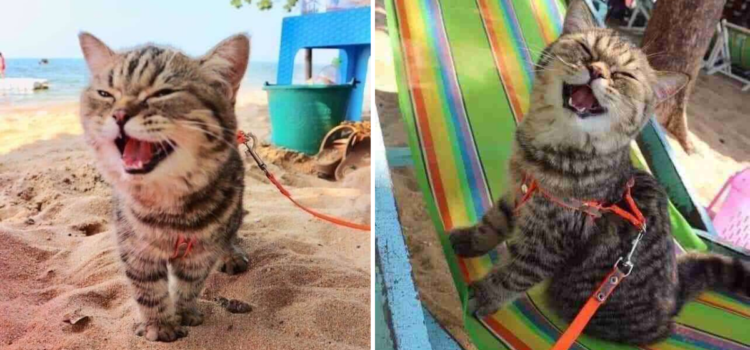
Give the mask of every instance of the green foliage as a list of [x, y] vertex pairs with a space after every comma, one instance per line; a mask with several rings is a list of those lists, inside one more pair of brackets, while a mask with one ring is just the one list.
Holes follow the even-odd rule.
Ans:
[[[270, 10], [273, 6], [274, 0], [258, 0], [256, 3], [259, 10], [263, 11], [266, 10]], [[253, 0], [230, 0], [231, 5], [238, 9], [244, 6], [245, 4], [250, 5], [252, 4]], [[283, 7], [285, 11], [290, 12], [295, 7], [299, 0], [281, 0], [285, 3]]]

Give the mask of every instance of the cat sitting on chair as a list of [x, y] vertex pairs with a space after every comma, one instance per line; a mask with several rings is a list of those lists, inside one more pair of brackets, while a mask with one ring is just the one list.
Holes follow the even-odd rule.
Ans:
[[[725, 256], [692, 253], [677, 257], [671, 232], [667, 196], [656, 180], [648, 173], [634, 168], [630, 156], [630, 145], [652, 115], [657, 105], [687, 85], [688, 76], [682, 73], [662, 72], [653, 69], [642, 51], [612, 30], [597, 28], [585, 3], [574, 0], [569, 7], [562, 35], [542, 52], [531, 97], [530, 109], [518, 127], [510, 163], [509, 190], [475, 227], [455, 229], [449, 237], [457, 255], [468, 257], [480, 256], [506, 242], [510, 257], [473, 285], [477, 316], [491, 315], [543, 280], [550, 279], [548, 292], [551, 304], [567, 320], [571, 321], [613, 268], [618, 257], [626, 257], [641, 229], [615, 212], [603, 211], [598, 219], [576, 204], [591, 201], [630, 209], [625, 197], [631, 195], [635, 206], [645, 217], [646, 226], [642, 240], [633, 253], [634, 268], [599, 309], [583, 332], [603, 339], [634, 344], [649, 344], [668, 337], [674, 325], [673, 318], [689, 300], [708, 287], [731, 289], [746, 295], [750, 292], [750, 267], [746, 263]], [[533, 193], [523, 198], [531, 182], [536, 186]]]

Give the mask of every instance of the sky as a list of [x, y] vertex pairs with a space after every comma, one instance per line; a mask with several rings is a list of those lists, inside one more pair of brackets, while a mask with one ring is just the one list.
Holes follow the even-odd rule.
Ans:
[[[228, 0], [17, 0], [0, 0], [0, 50], [6, 58], [82, 58], [76, 35], [82, 31], [89, 31], [114, 49], [124, 49], [148, 42], [167, 45], [178, 48], [191, 55], [196, 56], [203, 54], [223, 39], [233, 34], [243, 32], [252, 35], [251, 61], [272, 62], [277, 60], [281, 30], [281, 21], [284, 16], [295, 15], [300, 11], [295, 9], [291, 14], [284, 11], [280, 0], [271, 11], [259, 11], [254, 3], [236, 10]], [[329, 52], [313, 55], [316, 64], [329, 62], [333, 55]], [[298, 60], [303, 56], [299, 53]]]

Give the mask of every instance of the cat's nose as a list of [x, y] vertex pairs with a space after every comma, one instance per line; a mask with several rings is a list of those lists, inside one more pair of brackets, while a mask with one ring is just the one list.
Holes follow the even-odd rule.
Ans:
[[587, 67], [590, 74], [590, 81], [601, 78], [605, 78], [605, 71], [601, 64], [595, 64], [592, 64]]
[[125, 109], [118, 109], [113, 113], [113, 117], [118, 125], [123, 126], [128, 119], [128, 115]]

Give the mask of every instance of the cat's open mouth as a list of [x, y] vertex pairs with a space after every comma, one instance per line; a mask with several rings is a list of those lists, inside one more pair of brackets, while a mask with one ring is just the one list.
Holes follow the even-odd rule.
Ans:
[[589, 84], [579, 85], [575, 85], [563, 83], [563, 106], [577, 114], [581, 118], [585, 118], [593, 116], [597, 116], [603, 114], [607, 111], [606, 108], [600, 105]]
[[162, 142], [156, 143], [139, 140], [128, 136], [122, 131], [119, 136], [115, 141], [116, 146], [120, 152], [125, 170], [128, 174], [146, 174], [153, 170], [158, 164], [169, 156], [175, 150], [169, 142]]

